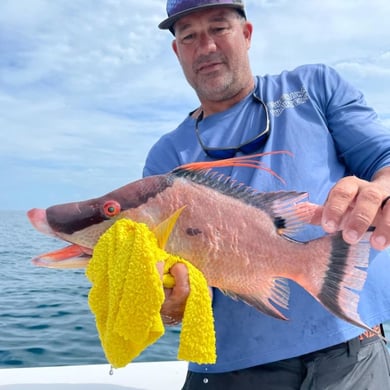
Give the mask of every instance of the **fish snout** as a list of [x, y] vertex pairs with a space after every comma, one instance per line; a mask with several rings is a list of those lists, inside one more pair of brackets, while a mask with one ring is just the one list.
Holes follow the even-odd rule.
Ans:
[[47, 220], [46, 209], [41, 209], [36, 208], [29, 210], [27, 213], [28, 219], [29, 217], [30, 222], [36, 230], [44, 234], [51, 236], [55, 236], [54, 232], [49, 225], [48, 221]]

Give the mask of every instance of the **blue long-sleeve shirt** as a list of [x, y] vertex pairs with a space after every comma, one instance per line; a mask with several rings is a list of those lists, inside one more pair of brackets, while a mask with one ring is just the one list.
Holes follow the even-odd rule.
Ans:
[[[311, 202], [322, 204], [334, 184], [342, 177], [352, 174], [370, 181], [374, 174], [383, 167], [390, 166], [390, 130], [382, 125], [373, 110], [365, 104], [363, 95], [339, 76], [335, 70], [323, 65], [308, 65], [273, 76], [256, 77], [254, 93], [267, 105], [270, 116], [270, 136], [259, 152], [282, 150], [290, 151], [292, 155], [272, 155], [263, 158], [264, 163], [284, 179], [285, 184], [267, 172], [249, 168], [224, 168], [220, 170], [235, 179], [261, 191], [291, 190], [308, 192]], [[291, 292], [288, 312], [289, 321], [274, 319], [241, 302], [234, 301], [219, 291], [214, 292], [213, 306], [216, 330], [218, 359], [216, 365], [204, 365], [190, 364], [190, 370], [198, 372], [221, 372], [235, 370], [301, 355], [345, 341], [359, 335], [362, 330], [333, 316], [305, 291], [293, 282], [289, 282]], [[265, 110], [253, 97], [252, 93], [228, 110], [205, 117], [199, 124], [199, 134], [204, 144], [210, 147], [224, 147], [241, 144], [254, 137], [265, 128]], [[144, 170], [144, 176], [165, 173], [182, 164], [194, 161], [209, 160], [199, 144], [195, 132], [195, 119], [189, 115], [175, 130], [163, 136], [152, 148], [147, 158]], [[372, 326], [390, 319], [390, 253], [371, 250], [368, 277], [360, 298], [359, 312], [363, 321]], [[322, 228], [309, 226], [301, 232], [299, 239], [310, 240], [323, 234]]]

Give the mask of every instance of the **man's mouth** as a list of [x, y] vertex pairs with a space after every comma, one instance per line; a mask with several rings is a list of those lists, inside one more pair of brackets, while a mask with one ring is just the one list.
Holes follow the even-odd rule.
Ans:
[[211, 62], [209, 63], [205, 63], [198, 67], [197, 72], [201, 74], [214, 72], [220, 69], [222, 65], [222, 62]]

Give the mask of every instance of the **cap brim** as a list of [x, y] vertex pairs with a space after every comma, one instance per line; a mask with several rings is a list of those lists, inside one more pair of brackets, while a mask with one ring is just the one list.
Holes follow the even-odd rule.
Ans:
[[244, 8], [242, 5], [234, 4], [211, 4], [207, 5], [204, 5], [187, 9], [184, 11], [175, 14], [162, 21], [158, 26], [158, 28], [163, 29], [168, 29], [172, 30], [173, 26], [177, 21], [179, 19], [187, 15], [196, 11], [200, 11], [204, 9], [211, 8], [223, 7], [234, 8], [242, 12], [242, 14], [246, 17], [245, 13]]

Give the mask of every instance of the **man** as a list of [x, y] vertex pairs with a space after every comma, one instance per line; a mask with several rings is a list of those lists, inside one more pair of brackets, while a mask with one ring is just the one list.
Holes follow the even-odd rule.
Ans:
[[[295, 190], [309, 192], [311, 202], [325, 205], [317, 221], [323, 228], [311, 226], [303, 232], [303, 240], [310, 240], [325, 232], [332, 233], [341, 229], [345, 242], [356, 244], [371, 225], [377, 227], [371, 237], [371, 262], [359, 309], [363, 320], [372, 327], [390, 319], [390, 286], [389, 254], [383, 250], [390, 245], [390, 141], [390, 131], [379, 123], [373, 110], [367, 107], [361, 94], [330, 68], [322, 65], [303, 66], [276, 76], [253, 77], [248, 57], [253, 27], [247, 20], [243, 2], [239, 0], [167, 0], [168, 17], [158, 26], [162, 29], [169, 29], [175, 37], [172, 45], [187, 80], [197, 94], [201, 105], [187, 116], [177, 129], [161, 138], [150, 151], [145, 165], [144, 176], [165, 173], [186, 162], [226, 158], [235, 155], [288, 149], [294, 156], [270, 156], [264, 161], [288, 182], [285, 186], [272, 177], [248, 168], [229, 168], [222, 172], [261, 191]], [[190, 365], [184, 389], [210, 388], [215, 389], [390, 389], [390, 358], [384, 342], [371, 334], [362, 335], [362, 330], [334, 317], [298, 286], [290, 283], [291, 295], [288, 313], [289, 321], [283, 321], [264, 315], [248, 305], [231, 299], [218, 290], [213, 291], [213, 307], [216, 330], [218, 359], [216, 365]], [[166, 293], [166, 299], [161, 312], [167, 326], [180, 322], [189, 290], [187, 272], [185, 266], [177, 265], [171, 271], [177, 285]]]

